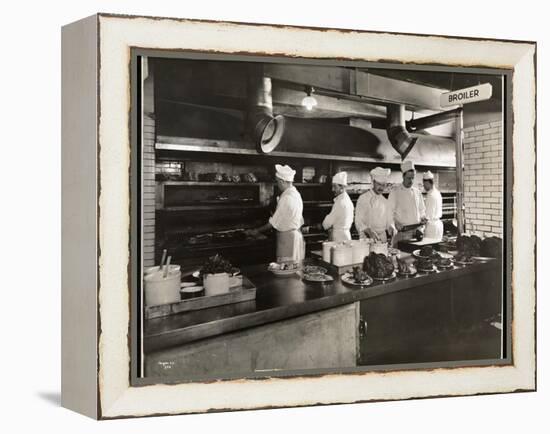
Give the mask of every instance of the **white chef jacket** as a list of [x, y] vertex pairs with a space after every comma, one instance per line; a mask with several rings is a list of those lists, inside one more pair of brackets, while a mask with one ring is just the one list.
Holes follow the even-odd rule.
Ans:
[[373, 190], [369, 190], [361, 195], [358, 199], [355, 214], [355, 226], [361, 238], [366, 238], [365, 230], [370, 229], [381, 235], [384, 234], [383, 239], [385, 239], [385, 232], [393, 223], [392, 215], [388, 205], [388, 200], [381, 194], [376, 194]]
[[434, 186], [430, 191], [426, 193], [425, 204], [425, 209], [426, 217], [429, 221], [434, 220], [440, 219], [442, 216], [442, 197], [440, 192]]
[[334, 203], [330, 212], [324, 219], [322, 223], [324, 230], [332, 229], [331, 237], [331, 241], [340, 241], [351, 240], [351, 236], [350, 229], [353, 222], [354, 214], [354, 206], [348, 194], [345, 191], [334, 198]]
[[424, 235], [428, 238], [433, 238], [441, 241], [443, 234], [443, 224], [440, 219], [442, 216], [442, 197], [440, 192], [434, 187], [429, 191], [427, 192], [425, 200], [427, 222]]
[[304, 224], [303, 215], [303, 202], [300, 194], [296, 188], [293, 186], [288, 188], [280, 195], [275, 212], [270, 218], [269, 222], [273, 227], [275, 229], [282, 232], [299, 229]]
[[277, 230], [277, 237], [276, 254], [278, 262], [287, 261], [291, 260], [296, 262], [304, 259], [305, 255], [305, 246], [303, 236], [299, 230], [304, 223], [302, 212], [303, 212], [303, 204], [301, 196], [294, 186], [286, 189], [279, 197], [275, 213], [269, 220], [273, 228]]
[[420, 223], [421, 218], [426, 216], [426, 210], [423, 198], [419, 189], [414, 186], [407, 188], [401, 184], [390, 191], [388, 202], [389, 208], [395, 222], [404, 226]]

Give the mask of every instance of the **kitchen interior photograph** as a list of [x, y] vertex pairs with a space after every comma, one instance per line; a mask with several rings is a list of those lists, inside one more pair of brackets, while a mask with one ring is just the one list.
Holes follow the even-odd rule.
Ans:
[[141, 233], [142, 321], [141, 376], [173, 380], [265, 376], [312, 370], [332, 371], [392, 365], [496, 360], [507, 356], [503, 249], [505, 196], [504, 185], [504, 77], [496, 73], [372, 67], [207, 59], [141, 57]]

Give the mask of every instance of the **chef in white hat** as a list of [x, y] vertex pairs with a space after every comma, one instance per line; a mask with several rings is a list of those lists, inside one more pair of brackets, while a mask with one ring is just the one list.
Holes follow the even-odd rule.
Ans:
[[387, 200], [383, 195], [389, 181], [391, 170], [378, 167], [370, 171], [373, 188], [364, 193], [358, 198], [355, 215], [355, 226], [361, 239], [368, 237], [376, 241], [386, 242], [388, 233], [391, 238], [397, 232], [393, 223], [392, 215], [389, 209]]
[[334, 196], [334, 202], [330, 213], [324, 219], [322, 223], [323, 228], [329, 231], [329, 240], [338, 242], [342, 241], [351, 240], [351, 236], [350, 229], [353, 222], [354, 210], [353, 203], [346, 191], [347, 181], [347, 172], [339, 172], [332, 177], [332, 189]]
[[423, 183], [426, 194], [425, 199], [426, 217], [427, 221], [424, 234], [425, 238], [432, 238], [441, 241], [443, 236], [443, 224], [441, 220], [442, 214], [442, 197], [440, 191], [434, 186], [434, 174], [430, 171], [428, 171], [423, 174]]
[[300, 194], [293, 185], [294, 178], [296, 171], [287, 165], [283, 165], [275, 164], [275, 179], [280, 195], [278, 199], [276, 210], [267, 223], [260, 228], [248, 230], [247, 233], [253, 235], [273, 229], [277, 230], [277, 237], [276, 254], [278, 262], [292, 261], [297, 262], [303, 260], [305, 255], [305, 250], [304, 241], [300, 229], [304, 223], [303, 216], [303, 202]]
[[398, 232], [393, 241], [395, 247], [400, 240], [409, 240], [413, 238], [417, 229], [403, 230], [405, 226], [420, 224], [424, 225], [427, 221], [426, 216], [424, 200], [420, 191], [417, 187], [413, 185], [416, 173], [414, 165], [411, 160], [404, 160], [401, 165], [401, 170], [403, 177], [403, 182], [391, 191], [388, 198], [389, 207], [391, 211]]

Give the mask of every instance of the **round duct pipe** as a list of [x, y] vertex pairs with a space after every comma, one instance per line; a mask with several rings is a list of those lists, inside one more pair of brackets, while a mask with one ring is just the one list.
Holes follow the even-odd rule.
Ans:
[[248, 100], [247, 127], [248, 133], [259, 152], [264, 153], [272, 152], [280, 143], [284, 131], [285, 123], [283, 115], [273, 116], [272, 89], [271, 79], [262, 75], [260, 70], [250, 68], [248, 82]]
[[398, 105], [392, 104], [387, 106], [387, 136], [392, 146], [399, 154], [402, 160], [404, 160], [414, 146], [418, 138], [412, 136], [407, 130], [405, 126], [405, 118], [404, 120], [405, 109], [404, 105]]

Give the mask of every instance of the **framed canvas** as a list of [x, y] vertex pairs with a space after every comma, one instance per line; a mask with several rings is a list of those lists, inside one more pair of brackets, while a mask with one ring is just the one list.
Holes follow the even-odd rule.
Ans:
[[99, 14], [65, 26], [62, 32], [62, 219], [62, 405], [96, 419], [529, 391], [536, 390], [535, 291], [536, 43], [528, 41], [512, 41]]

